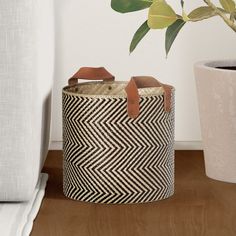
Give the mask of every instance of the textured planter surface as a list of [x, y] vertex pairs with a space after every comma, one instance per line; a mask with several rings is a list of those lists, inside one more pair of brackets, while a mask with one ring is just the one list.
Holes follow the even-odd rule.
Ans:
[[236, 65], [236, 61], [214, 61], [212, 62], [200, 62], [195, 65], [195, 73], [198, 95], [200, 117], [205, 159], [206, 173], [208, 177], [218, 180], [236, 183], [236, 70], [217, 69], [216, 67], [232, 67]]

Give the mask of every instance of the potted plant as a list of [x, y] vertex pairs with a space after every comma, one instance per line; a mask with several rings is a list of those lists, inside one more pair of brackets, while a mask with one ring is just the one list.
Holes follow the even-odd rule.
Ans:
[[[223, 60], [221, 61], [208, 61], [196, 63], [194, 67], [198, 95], [201, 126], [204, 150], [206, 174], [211, 178], [228, 182], [236, 183], [236, 61]], [[193, 10], [189, 13], [186, 13], [183, 0], [180, 1], [182, 8], [181, 14], [177, 14], [170, 4], [163, 0], [111, 0], [111, 6], [116, 12], [125, 13], [148, 9], [148, 15], [147, 19], [139, 28], [134, 35], [130, 45], [130, 53], [132, 53], [143, 38], [152, 29], [166, 29], [165, 40], [165, 47], [167, 56], [179, 32], [186, 23], [202, 21], [219, 15], [226, 24], [236, 33], [236, 4], [234, 0], [219, 0], [219, 4], [216, 5], [212, 0], [202, 0], [202, 5]]]

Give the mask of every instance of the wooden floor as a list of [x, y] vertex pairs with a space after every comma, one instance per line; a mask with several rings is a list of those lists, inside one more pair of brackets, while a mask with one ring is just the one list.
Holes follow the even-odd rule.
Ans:
[[62, 153], [59, 151], [50, 151], [44, 168], [44, 172], [49, 173], [50, 177], [48, 183], [45, 198], [35, 222], [31, 236], [236, 236], [236, 184], [230, 184], [212, 180], [206, 177], [204, 173], [203, 153], [199, 151], [177, 151], [176, 156], [176, 176], [175, 195], [169, 199], [153, 203], [134, 205], [104, 205], [84, 203], [67, 199], [63, 196], [62, 189]]

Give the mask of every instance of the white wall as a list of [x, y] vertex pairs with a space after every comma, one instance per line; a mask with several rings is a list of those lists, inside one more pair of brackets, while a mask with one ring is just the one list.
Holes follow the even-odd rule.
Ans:
[[[164, 82], [172, 84], [176, 87], [176, 141], [197, 141], [201, 140], [196, 94], [195, 83], [193, 73], [193, 65], [196, 61], [206, 59], [220, 59], [235, 58], [236, 50], [235, 33], [226, 27], [222, 20], [217, 17], [204, 23], [190, 23], [185, 26], [176, 41], [169, 55], [168, 59], [165, 59], [164, 42], [164, 31], [151, 31], [131, 56], [128, 52], [129, 44], [135, 31], [146, 19], [147, 11], [138, 12], [124, 15], [114, 12], [110, 7], [110, 0], [99, 1], [77, 0], [56, 0], [56, 52], [54, 97], [53, 104], [53, 114], [52, 141], [62, 141], [61, 104], [61, 88], [66, 85], [68, 78], [79, 68], [83, 66], [104, 66], [114, 74], [118, 80], [127, 80], [133, 75], [152, 75]], [[191, 10], [194, 4], [186, 1], [186, 6]], [[179, 1], [173, 0], [170, 1], [179, 9]]]

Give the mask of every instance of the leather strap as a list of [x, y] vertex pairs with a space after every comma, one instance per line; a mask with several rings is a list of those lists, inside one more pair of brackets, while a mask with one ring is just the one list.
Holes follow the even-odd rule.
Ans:
[[160, 83], [159, 81], [152, 77], [146, 76], [138, 76], [136, 77], [132, 77], [125, 89], [127, 94], [127, 107], [128, 115], [132, 118], [136, 118], [139, 114], [139, 101], [140, 97], [138, 92], [138, 88], [158, 87], [162, 87], [164, 90], [164, 108], [166, 112], [170, 112], [171, 110], [171, 91], [173, 87], [172, 86]]
[[114, 81], [115, 77], [111, 74], [103, 67], [96, 68], [90, 67], [83, 67], [79, 69], [79, 71], [74, 74], [68, 81], [68, 85], [71, 86], [78, 84], [78, 80], [80, 79], [89, 80], [97, 80], [110, 81]]

